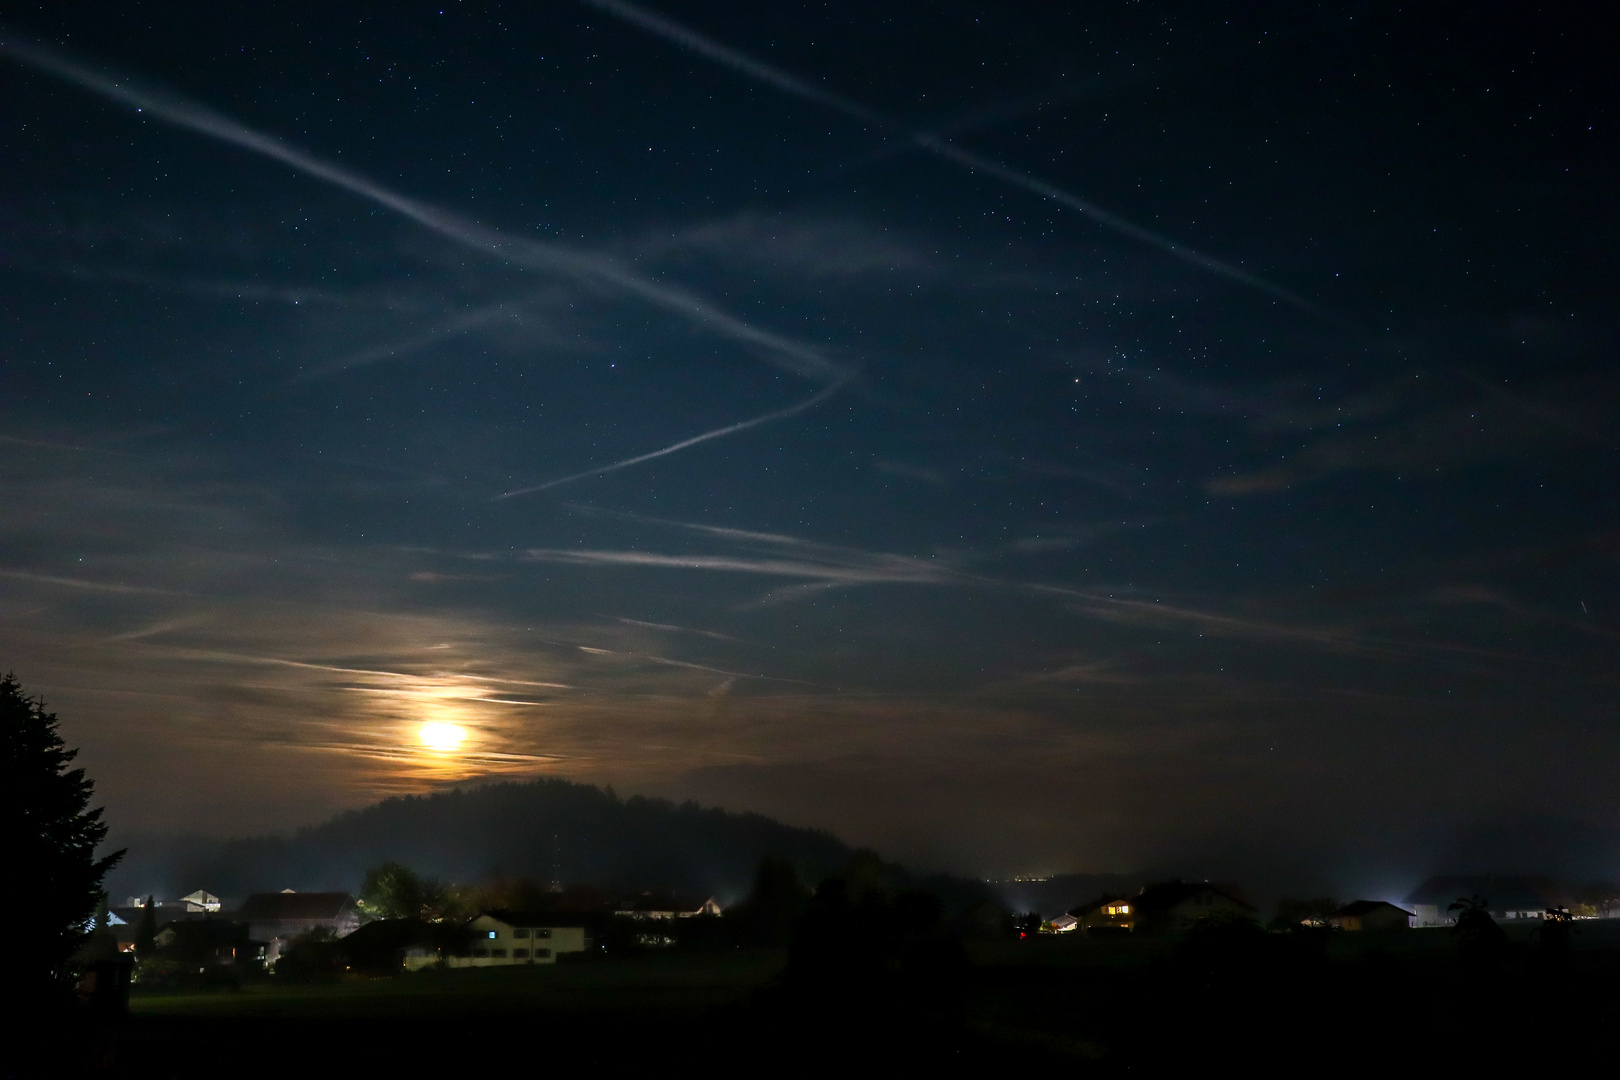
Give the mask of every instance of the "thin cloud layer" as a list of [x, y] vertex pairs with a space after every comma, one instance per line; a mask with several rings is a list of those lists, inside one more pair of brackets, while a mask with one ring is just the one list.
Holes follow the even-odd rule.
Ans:
[[[978, 874], [1120, 869], [1270, 844], [1289, 868], [1351, 849], [1384, 868], [1542, 804], [1612, 818], [1620, 615], [1609, 589], [1616, 552], [1614, 336], [1603, 251], [1596, 83], [1568, 93], [1570, 27], [1543, 19], [1498, 52], [1419, 15], [1377, 49], [1304, 11], [1258, 23], [1137, 7], [993, 6], [920, 21], [871, 4], [746, 12], [727, 33], [748, 55], [638, 4], [445, 7], [429, 36], [391, 13], [327, 34], [332, 13], [295, 0], [287, 10], [100, 12], [47, 4], [4, 35], [11, 123], [0, 182], [0, 319], [10, 329], [0, 405], [0, 663], [55, 706], [119, 826], [259, 833], [295, 827], [376, 798], [499, 777], [560, 776], [785, 815], [901, 857]], [[1480, 75], [1488, 96], [1411, 77], [1438, 49]], [[419, 736], [428, 721], [462, 728], [461, 749], [435, 752]]]

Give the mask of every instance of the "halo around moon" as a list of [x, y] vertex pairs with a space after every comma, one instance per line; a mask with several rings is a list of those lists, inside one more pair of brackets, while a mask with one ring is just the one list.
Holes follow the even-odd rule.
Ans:
[[435, 721], [422, 724], [418, 732], [419, 739], [428, 749], [444, 753], [452, 752], [459, 748], [466, 739], [467, 733], [463, 727], [453, 724]]

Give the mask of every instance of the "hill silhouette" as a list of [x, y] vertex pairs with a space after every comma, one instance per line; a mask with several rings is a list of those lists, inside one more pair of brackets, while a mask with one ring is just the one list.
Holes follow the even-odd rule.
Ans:
[[855, 851], [830, 833], [785, 825], [768, 817], [642, 797], [618, 798], [612, 791], [552, 778], [527, 782], [499, 783], [429, 795], [391, 798], [284, 837], [220, 840], [191, 837], [131, 838], [129, 858], [110, 886], [113, 896], [153, 893], [174, 896], [202, 887], [227, 898], [264, 890], [357, 890], [367, 868], [393, 859], [428, 875], [459, 883], [512, 875], [565, 883], [587, 882], [614, 889], [656, 888], [719, 895], [724, 903], [745, 895], [759, 859], [767, 854], [792, 861], [812, 881], [847, 864]]

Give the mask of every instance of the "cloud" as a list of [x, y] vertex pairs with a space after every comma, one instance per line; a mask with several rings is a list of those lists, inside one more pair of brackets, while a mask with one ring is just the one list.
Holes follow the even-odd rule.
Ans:
[[1075, 479], [1103, 488], [1132, 499], [1147, 498], [1148, 475], [1145, 470], [1114, 461], [1091, 459], [1079, 465], [1052, 462], [1023, 455], [1004, 455], [1004, 459], [1020, 471], [1037, 476]]
[[652, 622], [619, 616], [611, 616], [616, 621], [625, 625], [674, 633], [692, 634], [717, 640], [746, 644], [750, 643], [734, 636], [712, 631], [662, 623]]
[[692, 436], [659, 449], [534, 485], [507, 491], [494, 498], [505, 499], [537, 493], [583, 480], [615, 472], [682, 451], [693, 446], [798, 415], [820, 405], [844, 387], [844, 381], [831, 383], [820, 392], [790, 406]]
[[1541, 387], [1532, 396], [1504, 392], [1475, 396], [1381, 428], [1320, 439], [1274, 466], [1210, 479], [1204, 486], [1213, 494], [1238, 496], [1277, 492], [1347, 471], [1374, 471], [1401, 473], [1439, 472], [1497, 458], [1526, 456], [1570, 444], [1572, 437], [1586, 444], [1611, 445], [1603, 441], [1601, 402], [1608, 400], [1620, 380], [1606, 373]]
[[375, 345], [307, 369], [294, 378], [293, 382], [303, 382], [327, 377], [359, 367], [400, 359], [440, 345], [451, 337], [486, 328], [499, 321], [523, 322], [526, 314], [525, 305], [520, 301], [502, 301], [459, 313], [429, 327], [420, 333]]
[[846, 218], [766, 215], [750, 211], [640, 241], [633, 248], [639, 258], [667, 260], [673, 257], [711, 256], [755, 270], [763, 270], [818, 282], [830, 279], [854, 279], [901, 274], [911, 279], [938, 277], [946, 269], [912, 243], [903, 242], [887, 230]]
[[888, 459], [880, 458], [873, 461], [873, 469], [887, 474], [913, 480], [917, 480], [937, 488], [949, 487], [949, 480], [944, 474], [936, 470]]
[[753, 325], [722, 310], [690, 291], [640, 276], [602, 256], [500, 232], [392, 190], [352, 170], [322, 160], [183, 97], [114, 78], [43, 47], [14, 40], [0, 41], [0, 54], [133, 109], [268, 158], [380, 205], [446, 238], [489, 257], [525, 267], [548, 270], [630, 295], [745, 345], [753, 346], [771, 364], [808, 379], [836, 380], [846, 373], [813, 347]]
[[1195, 267], [1319, 315], [1328, 315], [1319, 306], [1234, 264], [1203, 253], [1149, 230], [1055, 185], [952, 144], [933, 133], [913, 129], [845, 97], [830, 92], [719, 43], [680, 24], [624, 0], [582, 0], [593, 7], [790, 96], [820, 105], [877, 130], [899, 134], [921, 151], [966, 170], [1037, 195], [1079, 213], [1106, 228], [1157, 249]]
[[527, 549], [518, 557], [525, 561], [555, 563], [582, 566], [602, 566], [692, 570], [808, 579], [839, 584], [947, 584], [970, 580], [959, 576], [947, 568], [904, 556], [872, 555], [863, 560], [813, 561], [807, 559], [761, 558], [703, 554], [672, 554], [616, 550], [567, 549]]
[[174, 590], [101, 581], [57, 575], [43, 574], [11, 569], [0, 569], [0, 576], [15, 580], [79, 590], [120, 594], [143, 595], [185, 595]]

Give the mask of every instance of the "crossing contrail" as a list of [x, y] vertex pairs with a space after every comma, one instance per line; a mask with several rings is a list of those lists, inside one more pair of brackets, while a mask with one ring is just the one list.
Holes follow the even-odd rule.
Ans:
[[835, 383], [849, 374], [812, 347], [749, 324], [685, 290], [642, 277], [599, 255], [501, 233], [385, 187], [358, 172], [327, 162], [186, 98], [115, 78], [35, 44], [0, 39], [0, 54], [158, 119], [256, 153], [369, 200], [459, 244], [515, 265], [558, 272], [591, 283], [606, 284], [761, 351], [767, 362], [806, 379]]
[[1107, 228], [1158, 249], [1186, 263], [1318, 315], [1334, 317], [1309, 300], [1226, 261], [1201, 252], [1137, 224], [1046, 181], [958, 147], [930, 133], [917, 130], [843, 96], [831, 92], [713, 40], [685, 26], [625, 0], [581, 0], [588, 5], [788, 95], [822, 106], [856, 121], [896, 133], [918, 149], [965, 170], [1011, 185], [1076, 211]]
[[832, 396], [845, 385], [843, 380], [828, 386], [814, 395], [789, 407], [758, 416], [688, 438], [664, 448], [539, 484], [509, 491], [494, 497], [498, 500], [535, 493], [593, 477], [613, 472], [674, 453], [698, 444], [778, 420], [786, 419], [815, 407]]
[[503, 302], [461, 313], [428, 328], [422, 333], [371, 347], [310, 369], [292, 378], [289, 382], [295, 384], [317, 380], [355, 368], [406, 356], [439, 343], [451, 335], [480, 328], [504, 317], [520, 320], [522, 313], [521, 303]]

